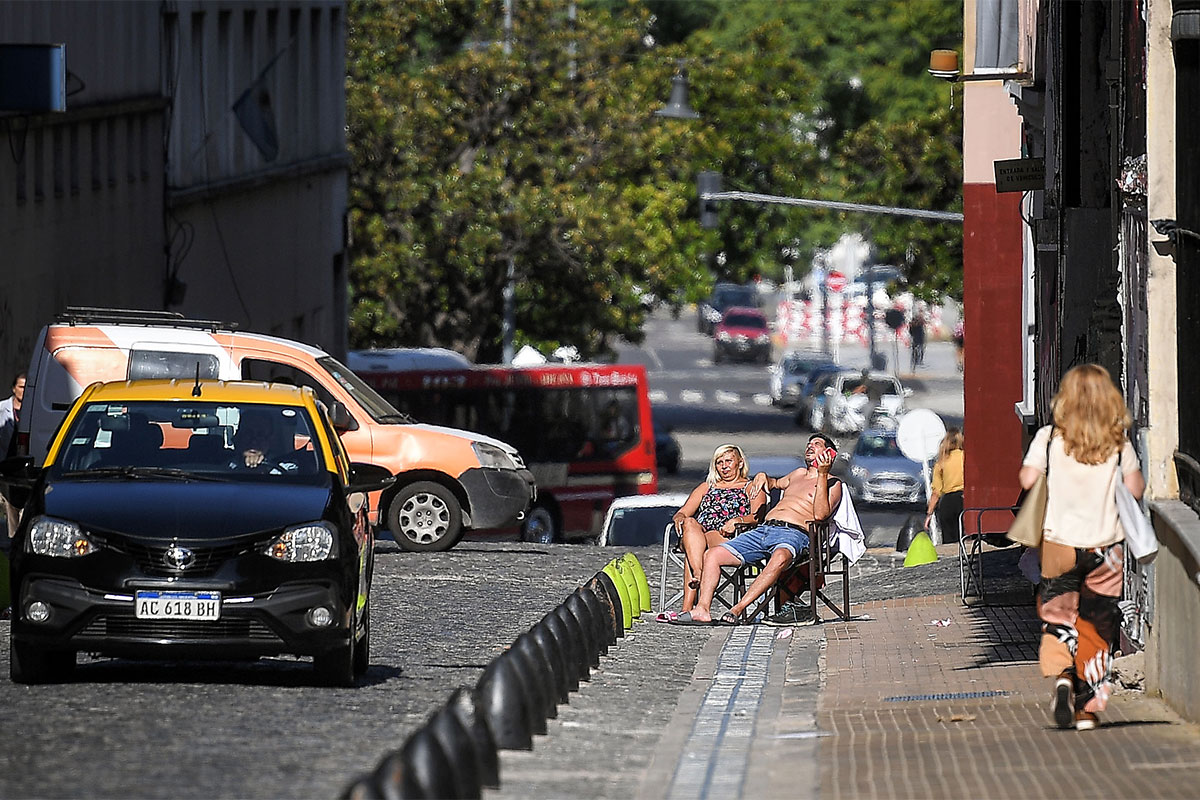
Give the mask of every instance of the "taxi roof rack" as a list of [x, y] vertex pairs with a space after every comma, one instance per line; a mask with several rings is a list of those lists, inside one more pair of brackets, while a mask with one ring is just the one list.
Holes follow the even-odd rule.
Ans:
[[95, 324], [124, 324], [214, 330], [237, 330], [238, 323], [185, 318], [180, 312], [133, 309], [124, 309], [78, 306], [67, 306], [66, 311], [55, 315], [56, 323], [72, 325]]

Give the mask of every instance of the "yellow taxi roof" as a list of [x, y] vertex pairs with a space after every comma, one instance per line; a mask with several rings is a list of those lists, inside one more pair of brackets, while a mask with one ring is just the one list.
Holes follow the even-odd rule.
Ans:
[[312, 397], [311, 390], [286, 384], [248, 381], [199, 380], [200, 396], [193, 395], [197, 382], [193, 380], [170, 379], [166, 380], [131, 380], [92, 384], [83, 395], [90, 401], [170, 400], [249, 403], [288, 405], [304, 404], [305, 395]]

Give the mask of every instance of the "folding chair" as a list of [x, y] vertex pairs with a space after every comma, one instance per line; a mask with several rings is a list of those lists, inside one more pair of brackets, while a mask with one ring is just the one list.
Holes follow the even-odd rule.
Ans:
[[959, 562], [960, 568], [960, 591], [962, 603], [966, 605], [987, 604], [984, 579], [983, 545], [989, 535], [1003, 535], [1011, 524], [1013, 517], [1013, 508], [1009, 506], [965, 508], [960, 517]]
[[[668, 523], [665, 527], [663, 535], [663, 547], [661, 563], [658, 613], [682, 601], [686, 574], [686, 560], [684, 554], [675, 548], [678, 540], [673, 523]], [[722, 574], [715, 591], [713, 600], [714, 612], [719, 604], [726, 610], [732, 608], [742, 596], [749, 583], [761, 567], [760, 563], [722, 567]], [[668, 585], [677, 585], [679, 589], [668, 597]], [[669, 581], [669, 572], [671, 577], [678, 580]]]

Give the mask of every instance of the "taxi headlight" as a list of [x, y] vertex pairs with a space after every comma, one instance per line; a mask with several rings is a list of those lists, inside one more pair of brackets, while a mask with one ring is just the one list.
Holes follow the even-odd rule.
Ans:
[[489, 468], [506, 469], [517, 469], [513, 460], [507, 452], [497, 446], [482, 442], [474, 442], [473, 447], [481, 466]]
[[722, 331], [718, 333], [716, 338], [720, 341], [725, 342], [729, 342], [732, 338], [729, 333], [725, 331]]
[[319, 561], [337, 557], [336, 537], [331, 527], [323, 522], [313, 522], [289, 528], [262, 551], [266, 555], [281, 561], [292, 563]]
[[756, 343], [762, 344], [768, 342], [769, 342], [770, 338], [769, 334], [764, 333], [759, 335], [755, 338]]
[[99, 546], [92, 542], [76, 523], [49, 517], [39, 517], [32, 523], [26, 545], [28, 550], [38, 555], [68, 558], [80, 557], [99, 551]]

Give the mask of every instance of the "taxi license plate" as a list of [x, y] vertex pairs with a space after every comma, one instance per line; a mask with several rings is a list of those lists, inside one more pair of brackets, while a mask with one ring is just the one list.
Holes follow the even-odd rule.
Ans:
[[136, 593], [135, 602], [136, 617], [140, 619], [181, 619], [206, 621], [219, 619], [221, 600], [219, 592], [195, 592], [142, 590]]

